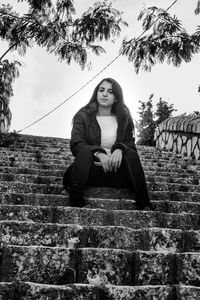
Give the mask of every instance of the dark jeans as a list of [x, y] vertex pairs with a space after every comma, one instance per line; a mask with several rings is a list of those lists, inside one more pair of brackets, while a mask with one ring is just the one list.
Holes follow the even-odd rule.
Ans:
[[68, 169], [65, 173], [63, 179], [63, 184], [66, 189], [70, 192], [76, 191], [77, 192], [83, 192], [86, 186], [101, 186], [119, 188], [130, 188], [135, 194], [135, 200], [138, 208], [141, 209], [146, 206], [150, 206], [150, 202], [145, 178], [144, 172], [137, 152], [133, 150], [129, 150], [124, 154], [120, 168], [116, 172], [109, 172], [105, 173], [102, 167], [94, 165], [94, 157], [92, 153], [85, 149], [80, 151], [76, 158], [74, 162]]

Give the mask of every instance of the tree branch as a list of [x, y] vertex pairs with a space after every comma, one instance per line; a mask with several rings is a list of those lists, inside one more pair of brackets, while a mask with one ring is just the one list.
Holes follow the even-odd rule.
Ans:
[[8, 52], [18, 44], [18, 42], [15, 43], [8, 48], [5, 52], [6, 53], [2, 53], [4, 54], [0, 57], [0, 61], [2, 61], [2, 59], [6, 56]]

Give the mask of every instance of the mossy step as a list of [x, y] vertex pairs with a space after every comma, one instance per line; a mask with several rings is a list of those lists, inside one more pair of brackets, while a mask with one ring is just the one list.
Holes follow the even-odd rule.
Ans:
[[[54, 161], [58, 163], [57, 161], [60, 160], [62, 164], [64, 162], [68, 159], [73, 159], [73, 155], [69, 149], [62, 149], [59, 151], [49, 152], [50, 149], [45, 151], [39, 148], [33, 149], [27, 149], [27, 151], [15, 150], [17, 151], [12, 151], [6, 148], [2, 150], [0, 147], [1, 160], [0, 161], [4, 160], [8, 160], [12, 158], [16, 160], [16, 161], [20, 161], [24, 160], [28, 162], [41, 160], [42, 161]], [[171, 159], [163, 157], [157, 157], [152, 155], [151, 158], [149, 158], [143, 154], [140, 154], [140, 159], [143, 164], [147, 164], [151, 163], [154, 165], [162, 164], [163, 165], [177, 166], [185, 168], [189, 167], [189, 165], [193, 165], [198, 167], [199, 165], [198, 161], [189, 162], [184, 160], [180, 158], [175, 159]]]
[[[7, 148], [0, 148], [0, 153], [2, 158], [7, 159], [11, 157], [18, 159], [26, 158], [27, 159], [49, 159], [49, 160], [58, 158], [62, 160], [65, 160], [67, 156], [73, 157], [71, 152], [70, 149], [66, 148], [54, 149], [51, 148], [43, 150], [38, 147], [37, 148], [33, 147], [35, 148], [24, 149], [20, 150], [21, 149], [11, 150]], [[147, 162], [152, 161], [150, 162], [158, 163], [158, 162], [166, 164], [171, 163], [175, 163], [177, 164], [181, 162], [182, 164], [186, 164], [186, 161], [181, 158], [176, 158], [172, 157], [172, 158], [160, 155], [160, 156], [154, 155], [156, 154], [147, 155], [138, 151], [140, 158], [143, 162]], [[193, 164], [197, 164], [196, 160]]]
[[[191, 202], [195, 202], [199, 203], [200, 201], [200, 193], [194, 192], [189, 192], [171, 191], [149, 191], [150, 200], [151, 199], [161, 201], [159, 200], [168, 201], [176, 201], [174, 202], [180, 201]], [[90, 193], [92, 193], [91, 191]]]
[[63, 224], [41, 223], [37, 223], [18, 221], [0, 221], [0, 244], [5, 245], [36, 246], [61, 247], [76, 248], [84, 247], [107, 248], [121, 249], [129, 251], [139, 250], [169, 252], [173, 253], [178, 252], [195, 252], [200, 250], [200, 232], [197, 230], [187, 230], [183, 231], [178, 229], [159, 228], [139, 229], [134, 229], [126, 227], [114, 226], [81, 226], [74, 224], [69, 225]]
[[[0, 193], [5, 192], [10, 193], [14, 192], [19, 193], [29, 193], [50, 194], [61, 194], [64, 190], [64, 188], [62, 184], [62, 180], [56, 184], [47, 184], [39, 183], [40, 181], [38, 178], [39, 182], [35, 183], [28, 183], [30, 182], [25, 183], [18, 181], [1, 181], [0, 184]], [[155, 181], [149, 182], [147, 180], [147, 186], [149, 191], [163, 191], [178, 192], [176, 191], [183, 192], [189, 192], [200, 193], [200, 185], [184, 184], [173, 183], [159, 182], [153, 182]], [[92, 189], [91, 190], [94, 198], [95, 197], [102, 197], [99, 193], [100, 189], [96, 189], [96, 187]]]
[[[62, 177], [64, 173], [64, 171], [67, 167], [65, 166], [64, 168], [55, 170], [54, 168], [50, 169], [40, 169], [42, 168], [36, 169], [37, 168], [20, 167], [0, 166], [0, 173], [3, 174], [22, 174], [43, 176], [47, 176], [52, 175], [50, 176]], [[200, 177], [198, 172], [197, 171], [187, 170], [178, 170], [177, 172], [173, 171], [166, 171], [165, 169], [157, 170], [152, 171], [152, 170], [145, 169], [145, 173], [146, 177], [151, 176], [160, 176], [178, 178], [199, 178]]]
[[137, 229], [142, 228], [152, 228], [154, 227], [189, 230], [197, 230], [200, 228], [199, 215], [187, 213], [179, 214], [165, 213], [153, 211], [133, 211], [117, 210], [109, 211], [101, 209], [80, 208], [47, 206], [14, 205], [0, 205], [0, 220], [8, 220], [36, 222], [50, 223], [69, 224], [76, 224], [82, 226], [104, 226], [108, 225], [119, 226], [123, 226]]
[[[0, 182], [4, 181], [8, 181], [25, 183], [46, 184], [53, 184], [57, 183], [62, 184], [63, 178], [63, 176], [54, 176], [49, 172], [48, 176], [44, 176], [36, 174], [28, 174], [0, 173]], [[146, 175], [146, 178], [147, 182], [152, 183], [161, 183], [159, 182], [166, 183], [175, 183], [185, 185], [199, 185], [200, 179], [198, 175], [198, 177], [192, 176], [194, 177], [189, 176], [186, 178], [174, 178], [173, 176], [169, 177], [152, 175]]]
[[22, 300], [59, 300], [63, 299], [68, 300], [78, 300], [82, 299], [87, 300], [131, 300], [135, 299], [142, 300], [146, 299], [163, 300], [196, 300], [200, 299], [200, 288], [192, 286], [178, 285], [168, 286], [170, 285], [162, 285], [132, 286], [116, 286], [112, 285], [98, 286], [86, 284], [54, 285], [41, 284], [29, 282], [7, 283], [2, 282], [0, 285], [0, 295], [2, 300], [15, 300], [16, 298]]
[[[22, 167], [1, 166], [0, 167], [0, 174], [10, 174], [17, 175], [15, 174], [24, 175], [50, 176], [61, 177], [62, 179], [65, 170], [67, 169], [67, 165], [63, 167], [55, 169], [53, 167], [48, 169], [40, 168], [30, 168], [26, 166]], [[200, 176], [197, 172], [189, 170], [184, 170], [174, 171], [176, 170], [167, 171], [163, 168], [158, 170], [155, 169], [154, 171], [150, 170], [144, 168], [146, 178], [151, 178], [155, 176], [161, 176], [167, 178], [168, 182], [171, 178], [178, 178], [180, 179], [185, 178], [189, 178], [192, 182], [194, 179], [196, 184], [199, 180]]]
[[[62, 195], [54, 195], [50, 194], [42, 195], [44, 194], [22, 193], [0, 193], [0, 204], [7, 205], [21, 205], [44, 206], [70, 206], [68, 194]], [[156, 211], [164, 212], [169, 213], [187, 213], [200, 214], [200, 202], [192, 202], [190, 197], [188, 195], [188, 200], [185, 196], [184, 199], [180, 201], [167, 200], [163, 200], [162, 196], [161, 194], [159, 199], [151, 201]], [[107, 198], [85, 198], [87, 207], [95, 209], [116, 210], [136, 210], [136, 205], [135, 200], [131, 199], [113, 199], [111, 197]]]
[[[49, 176], [49, 175], [57, 177], [62, 177], [64, 173], [64, 170], [60, 169], [57, 170], [53, 169], [40, 169], [24, 167], [20, 168], [21, 167], [15, 167], [1, 166], [0, 169], [0, 173], [3, 174], [13, 174], [18, 175], [16, 174], [24, 175], [22, 174], [30, 175], [45, 176]], [[190, 176], [186, 174], [182, 176]], [[182, 175], [177, 175], [180, 176]]]
[[76, 250], [67, 248], [38, 247], [30, 246], [32, 247], [18, 246], [7, 246], [2, 249], [3, 252], [2, 257], [2, 268], [1, 281], [12, 281], [16, 280], [25, 281], [31, 281], [40, 283], [57, 284], [81, 283], [86, 283], [90, 271], [89, 269], [86, 277], [85, 270], [89, 258], [96, 253], [96, 264], [100, 269], [102, 264], [109, 264], [107, 272], [109, 280], [107, 283], [118, 284], [132, 283], [133, 254], [130, 252], [122, 250], [104, 249], [89, 249], [85, 248]]
[[[40, 284], [28, 282], [20, 282], [17, 284], [13, 285], [13, 290], [15, 291], [15, 295], [21, 300], [59, 300], [63, 299], [68, 300], [78, 300], [82, 299], [87, 300], [131, 300], [135, 299], [142, 300], [146, 299], [163, 300], [190, 300], [188, 299], [197, 300], [200, 298], [200, 288], [191, 286], [180, 286], [176, 285], [172, 286], [148, 286], [114, 286], [112, 285], [98, 286], [86, 284], [60, 285], [60, 286]], [[4, 297], [2, 300], [14, 300], [13, 296], [9, 298]], [[2, 283], [1, 286], [6, 288], [7, 283]]]
[[61, 284], [80, 283], [106, 285], [104, 284], [121, 285], [165, 285], [180, 284], [191, 285], [199, 287], [200, 283], [200, 253], [177, 253], [173, 254], [164, 252], [138, 251], [128, 251], [119, 249], [91, 248], [83, 248], [75, 249], [55, 247], [27, 246], [7, 246], [2, 249], [2, 258], [1, 281], [30, 281], [49, 284]]

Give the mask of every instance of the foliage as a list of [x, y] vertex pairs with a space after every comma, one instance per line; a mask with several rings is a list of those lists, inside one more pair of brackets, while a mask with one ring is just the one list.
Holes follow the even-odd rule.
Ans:
[[139, 140], [138, 140], [137, 144], [142, 145], [147, 145], [149, 146], [154, 145], [154, 140], [153, 142], [154, 136], [155, 125], [156, 126], [154, 119], [153, 121], [153, 105], [152, 103], [153, 93], [149, 98], [147, 102], [139, 101], [139, 102], [141, 106], [139, 109], [139, 113], [140, 119], [136, 126], [138, 133]]
[[69, 64], [74, 60], [77, 63], [83, 68], [90, 64], [89, 57], [90, 51], [98, 55], [106, 51], [99, 44], [99, 42], [117, 38], [121, 31], [121, 25], [128, 25], [122, 18], [122, 13], [112, 7], [112, 4], [106, 0], [97, 2], [91, 7], [79, 18], [75, 18], [76, 11], [72, 0], [57, 0], [55, 4], [50, 0], [18, 0], [18, 2], [26, 1], [29, 5], [29, 9], [28, 13], [21, 16], [13, 10], [12, 5], [0, 4], [0, 39], [4, 41], [8, 42], [8, 49], [0, 56], [0, 87], [2, 92], [1, 97], [5, 103], [9, 103], [10, 98], [13, 94], [12, 84], [15, 78], [19, 77], [19, 72], [18, 67], [20, 63], [16, 61], [10, 62], [3, 58], [11, 51], [17, 50], [20, 55], [24, 55], [28, 47], [32, 47], [35, 44], [46, 48], [47, 52], [56, 54], [59, 60], [62, 60]]
[[123, 55], [127, 56], [129, 61], [133, 63], [136, 71], [138, 73], [140, 69], [147, 71], [151, 71], [152, 67], [157, 63], [162, 63], [165, 61], [172, 64], [177, 67], [183, 62], [190, 62], [194, 54], [200, 52], [200, 28], [192, 35], [188, 34], [186, 30], [181, 25], [181, 21], [175, 16], [170, 16], [170, 14], [161, 8], [154, 7], [150, 7], [143, 10], [137, 18], [142, 21], [142, 27], [144, 31], [148, 31], [151, 26], [151, 31], [150, 33], [139, 38], [138, 39], [134, 38], [128, 41], [124, 40], [121, 49]]
[[3, 4], [0, 8], [0, 37], [9, 42], [9, 46], [15, 50], [20, 47], [25, 53], [27, 47], [31, 46], [33, 42], [42, 47], [45, 47], [48, 52], [56, 54], [60, 60], [65, 60], [69, 65], [72, 59], [82, 67], [84, 68], [88, 60], [88, 54], [90, 50], [96, 54], [100, 54], [106, 50], [97, 44], [103, 40], [115, 39], [121, 33], [121, 25], [127, 25], [122, 18], [122, 13], [112, 7], [112, 4], [105, 0], [100, 2], [96, 2], [93, 7], [91, 7], [79, 18], [74, 18], [76, 11], [72, 0], [57, 0], [55, 5], [49, 0], [38, 1], [34, 0], [27, 0], [30, 6], [28, 13], [20, 16], [12, 10], [12, 6]]
[[178, 111], [175, 109], [174, 108], [174, 104], [169, 104], [165, 101], [160, 98], [158, 103], [156, 104], [156, 108], [155, 115], [157, 118], [155, 122], [156, 122], [156, 125], [160, 124], [163, 121], [171, 116], [174, 111]]
[[147, 102], [139, 101], [140, 103], [139, 114], [140, 118], [136, 125], [138, 131], [138, 135], [139, 139], [138, 138], [137, 144], [142, 145], [154, 146], [155, 145], [154, 136], [155, 129], [157, 125], [163, 121], [171, 116], [174, 111], [176, 111], [173, 104], [169, 104], [165, 101], [160, 98], [158, 103], [156, 105], [156, 109], [154, 112], [152, 100], [153, 102], [153, 94], [151, 94]]
[[0, 92], [1, 90], [0, 96], [0, 100], [4, 102], [4, 106], [6, 107], [9, 103], [10, 97], [13, 96], [13, 90], [12, 86], [14, 79], [18, 77], [19, 75], [18, 65], [19, 67], [20, 65], [21, 64], [17, 61], [10, 62], [7, 60], [3, 60], [5, 61], [0, 62]]

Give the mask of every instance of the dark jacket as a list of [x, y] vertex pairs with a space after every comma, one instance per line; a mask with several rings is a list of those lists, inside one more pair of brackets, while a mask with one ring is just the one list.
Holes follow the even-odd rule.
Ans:
[[[92, 103], [89, 107], [86, 108], [84, 107], [77, 112], [73, 119], [73, 126], [71, 134], [70, 147], [73, 155], [76, 156], [81, 149], [87, 149], [93, 153], [97, 151], [102, 152], [106, 152], [101, 146], [101, 130], [96, 118], [97, 107], [96, 103]], [[116, 140], [113, 146], [112, 145], [111, 153], [116, 149], [122, 149], [123, 153], [129, 149], [132, 149], [136, 151], [135, 139], [134, 134], [134, 126], [133, 121], [128, 111], [124, 115], [122, 122], [118, 123], [117, 135]]]

